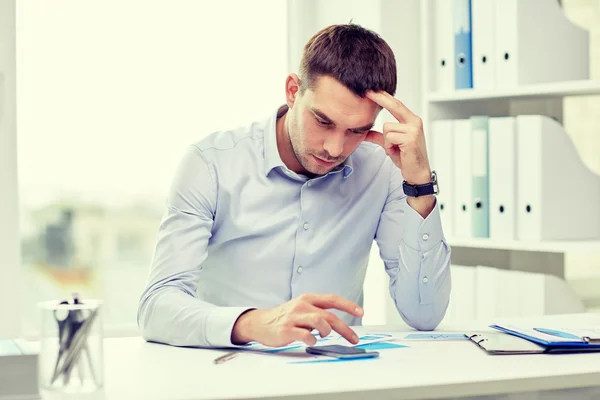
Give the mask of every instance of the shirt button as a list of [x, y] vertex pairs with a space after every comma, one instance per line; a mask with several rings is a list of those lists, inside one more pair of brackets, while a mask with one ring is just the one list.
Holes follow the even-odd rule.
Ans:
[[305, 229], [303, 230], [308, 230], [308, 225], [309, 227], [308, 223], [304, 223], [303, 227]]
[[308, 183], [308, 187], [311, 187], [312, 185], [312, 181], [309, 181]]
[[428, 282], [428, 278], [426, 277], [425, 276], [422, 280], [422, 282], [426, 284]]
[[429, 235], [426, 233], [422, 235], [422, 239], [425, 241], [427, 241], [429, 239]]
[[303, 270], [303, 269], [300, 265], [297, 269], [298, 274], [301, 274]]

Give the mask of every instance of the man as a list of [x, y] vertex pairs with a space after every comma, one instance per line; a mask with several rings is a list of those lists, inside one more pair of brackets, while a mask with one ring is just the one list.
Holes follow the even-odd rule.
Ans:
[[[314, 329], [323, 337], [334, 330], [355, 344], [358, 337], [349, 326], [361, 324], [363, 286], [371, 245], [376, 240], [390, 280], [390, 293], [402, 318], [415, 329], [433, 330], [445, 315], [450, 293], [450, 250], [444, 239], [435, 197], [435, 177], [429, 166], [421, 120], [393, 96], [396, 89], [396, 65], [392, 50], [378, 35], [355, 24], [330, 26], [313, 36], [305, 46], [299, 74], [290, 74], [285, 81], [286, 104], [267, 119], [239, 129], [214, 133], [191, 146], [181, 163], [169, 193], [147, 287], [139, 301], [138, 320], [144, 339], [182, 346], [233, 346], [255, 341], [271, 346], [283, 346], [297, 339], [311, 345], [315, 343]], [[381, 108], [386, 108], [399, 121], [385, 124], [382, 133], [371, 130]]]

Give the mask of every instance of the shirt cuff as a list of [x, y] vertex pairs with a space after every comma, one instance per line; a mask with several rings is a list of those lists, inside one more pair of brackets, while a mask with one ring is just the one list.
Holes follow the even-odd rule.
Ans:
[[254, 308], [238, 307], [216, 307], [209, 315], [206, 322], [206, 340], [211, 347], [244, 347], [232, 343], [231, 336], [234, 324], [243, 313]]
[[444, 238], [437, 198], [434, 208], [425, 219], [407, 203], [405, 198], [403, 205], [404, 209], [403, 241], [409, 246], [424, 253], [430, 250], [442, 241]]

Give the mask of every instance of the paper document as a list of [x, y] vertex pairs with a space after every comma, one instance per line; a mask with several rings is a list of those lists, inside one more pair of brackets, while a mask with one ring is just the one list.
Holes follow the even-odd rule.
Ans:
[[414, 333], [408, 335], [404, 337], [404, 340], [464, 340], [468, 339], [467, 335], [460, 333]]
[[[355, 345], [352, 344], [340, 335], [332, 335], [322, 338], [317, 334], [315, 334], [317, 342], [314, 346], [323, 345], [342, 345], [351, 347], [360, 346], [372, 343], [384, 341], [393, 339], [392, 335], [388, 334], [382, 334], [378, 333], [376, 334], [365, 334], [359, 337], [359, 342]], [[247, 350], [260, 351], [273, 353], [285, 351], [296, 350], [304, 351], [307, 346], [304, 342], [296, 341], [286, 346], [278, 347], [270, 347], [259, 343], [253, 342], [243, 348]]]

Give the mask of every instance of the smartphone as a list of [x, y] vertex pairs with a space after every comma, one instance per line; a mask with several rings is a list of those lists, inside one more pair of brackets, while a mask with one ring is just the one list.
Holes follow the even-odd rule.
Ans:
[[366, 358], [371, 358], [379, 356], [379, 352], [373, 351], [367, 351], [363, 349], [359, 348], [340, 345], [323, 345], [319, 346], [310, 346], [306, 347], [306, 352], [311, 354], [320, 355], [343, 359]]

